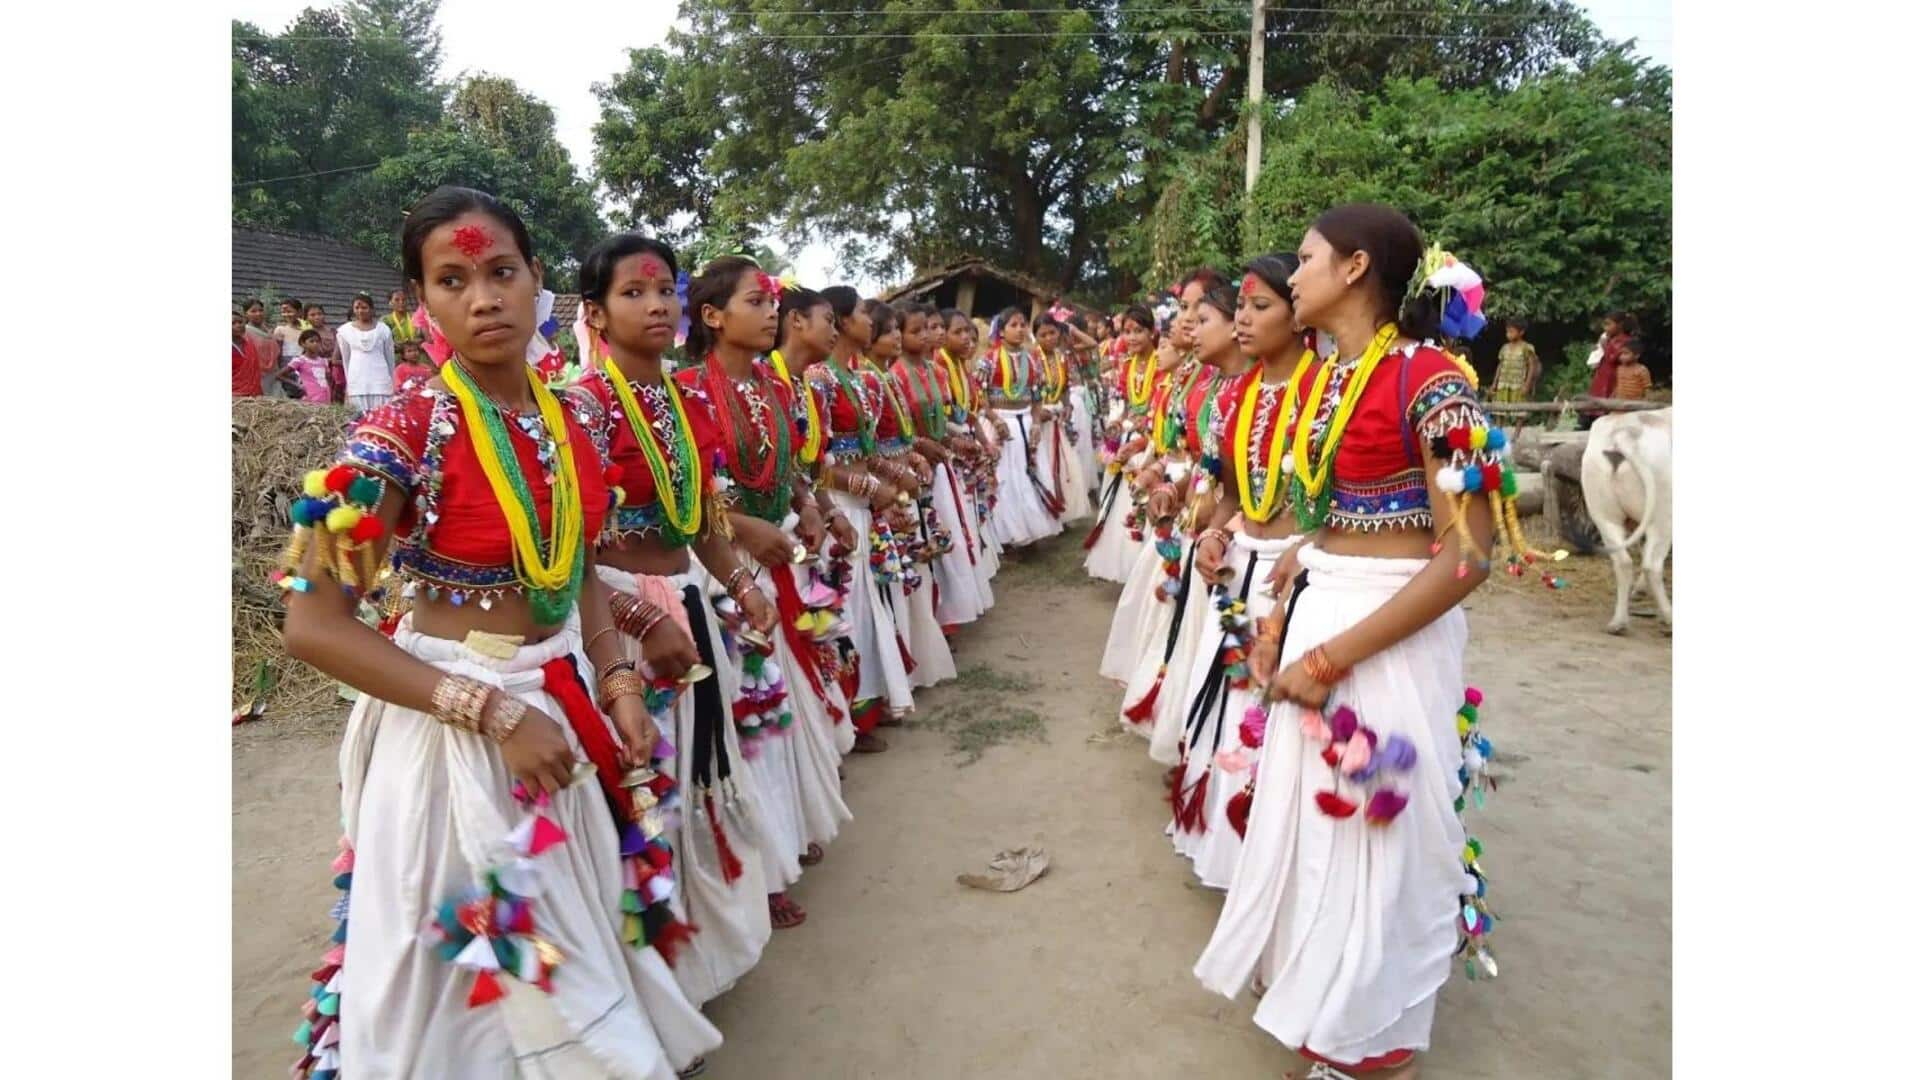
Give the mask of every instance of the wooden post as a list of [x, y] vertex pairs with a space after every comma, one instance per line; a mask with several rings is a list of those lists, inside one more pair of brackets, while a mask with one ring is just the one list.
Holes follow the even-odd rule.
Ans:
[[976, 297], [977, 283], [972, 277], [966, 277], [959, 282], [956, 294], [955, 307], [964, 314], [970, 317], [974, 314], [974, 305]]
[[1259, 171], [1262, 148], [1261, 106], [1264, 94], [1264, 32], [1265, 0], [1252, 0], [1248, 81], [1248, 141], [1245, 171], [1245, 189], [1249, 199], [1253, 193]]

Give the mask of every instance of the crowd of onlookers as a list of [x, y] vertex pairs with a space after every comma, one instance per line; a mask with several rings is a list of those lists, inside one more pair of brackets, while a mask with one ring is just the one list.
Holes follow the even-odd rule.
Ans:
[[376, 317], [374, 299], [364, 292], [353, 298], [347, 323], [331, 326], [321, 304], [302, 304], [296, 297], [280, 300], [277, 323], [269, 324], [265, 301], [249, 297], [232, 314], [232, 394], [234, 398], [262, 396], [325, 403], [348, 403], [361, 412], [381, 405], [414, 378], [430, 377], [433, 369], [425, 362], [421, 347], [422, 333], [409, 309], [407, 292], [396, 288], [388, 296], [388, 314]]
[[[232, 314], [232, 393], [235, 398], [261, 396], [325, 403], [350, 403], [358, 413], [378, 406], [415, 381], [430, 378], [435, 370], [422, 351], [422, 333], [403, 288], [389, 293], [387, 315], [376, 317], [373, 297], [364, 293], [354, 296], [347, 324], [331, 326], [323, 306], [288, 298], [279, 301], [277, 322], [269, 325], [266, 302], [248, 297]], [[1586, 361], [1593, 372], [1587, 396], [1598, 399], [1645, 400], [1652, 386], [1651, 371], [1643, 364], [1637, 322], [1631, 313], [1614, 312], [1604, 317], [1602, 334]], [[1490, 397], [1493, 405], [1534, 400], [1543, 366], [1536, 350], [1526, 339], [1527, 323], [1509, 318]], [[1050, 313], [1076, 327], [1090, 345], [1105, 346], [1112, 334], [1102, 318], [1089, 319], [1055, 300]], [[1600, 412], [1582, 414], [1580, 427], [1587, 427]]]

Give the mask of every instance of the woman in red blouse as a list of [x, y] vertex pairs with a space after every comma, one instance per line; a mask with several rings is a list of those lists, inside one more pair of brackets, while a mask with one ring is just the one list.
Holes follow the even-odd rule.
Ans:
[[[636, 800], [670, 801], [676, 793], [648, 767], [658, 735], [616, 635], [591, 548], [610, 503], [604, 467], [589, 437], [524, 364], [542, 272], [522, 221], [490, 196], [467, 188], [438, 188], [410, 210], [401, 237], [404, 271], [455, 352], [439, 377], [361, 418], [337, 467], [308, 477], [285, 574], [288, 652], [363, 692], [348, 722], [341, 760], [343, 852], [335, 867], [352, 903], [321, 970], [300, 1039], [308, 1047], [301, 1070], [394, 1075], [500, 1075], [537, 1056], [550, 1071], [667, 1080], [721, 1040], [677, 987], [667, 963], [688, 930], [673, 917], [671, 854]], [[389, 640], [354, 617], [360, 587], [372, 584], [391, 537], [393, 561], [414, 602]], [[433, 940], [422, 941], [421, 915], [434, 917]]]
[[947, 548], [929, 563], [934, 585], [934, 616], [945, 631], [979, 619], [991, 597], [978, 570], [979, 553], [968, 488], [960, 474], [966, 468], [964, 446], [977, 446], [952, 418], [952, 387], [946, 371], [930, 357], [937, 340], [945, 342], [945, 324], [935, 307], [911, 301], [901, 306], [901, 355], [889, 369], [933, 468], [932, 484], [923, 502], [923, 518], [937, 523]]
[[912, 496], [901, 510], [902, 525], [892, 533], [901, 557], [901, 571], [888, 585], [891, 601], [911, 663], [910, 680], [915, 689], [930, 687], [957, 675], [950, 648], [936, 616], [932, 577], [927, 571], [928, 553], [935, 549], [935, 521], [932, 507], [933, 457], [944, 453], [944, 449], [924, 436], [918, 429], [906, 403], [906, 387], [895, 378], [891, 369], [903, 352], [902, 314], [880, 301], [868, 299], [862, 302], [875, 327], [861, 374], [877, 387], [882, 410], [877, 432], [880, 453], [875, 465]]
[[757, 719], [759, 734], [747, 747], [751, 766], [762, 782], [769, 903], [776, 929], [798, 926], [807, 915], [784, 891], [800, 878], [802, 866], [817, 862], [850, 814], [842, 798], [834, 725], [847, 723], [843, 697], [831, 688], [838, 670], [811, 632], [804, 596], [827, 591], [820, 608], [838, 607], [840, 598], [809, 569], [804, 587], [798, 571], [813, 564], [830, 518], [843, 544], [852, 532], [841, 511], [819, 508], [800, 459], [804, 438], [796, 419], [806, 411], [760, 355], [772, 350], [776, 339], [781, 285], [750, 259], [727, 255], [708, 264], [688, 285], [688, 304], [693, 314], [687, 341], [689, 356], [705, 358], [676, 374], [687, 394], [710, 410], [718, 430], [731, 507], [729, 517], [747, 569], [758, 586], [779, 597], [780, 623], [760, 641], [736, 635], [737, 654], [745, 692], [734, 713], [745, 723]]
[[891, 518], [903, 524], [901, 503], [911, 504], [912, 497], [876, 468], [879, 451], [878, 427], [885, 404], [880, 386], [860, 371], [861, 351], [871, 344], [874, 327], [871, 315], [860, 310], [858, 294], [850, 288], [836, 285], [821, 293], [832, 306], [839, 332], [828, 358], [807, 369], [804, 380], [818, 399], [828, 436], [820, 461], [820, 486], [828, 491], [831, 502], [851, 522], [857, 546], [849, 558], [844, 617], [855, 647], [857, 675], [854, 694], [855, 753], [883, 752], [888, 744], [873, 731], [884, 716], [902, 717], [914, 706], [904, 638], [881, 577], [898, 571], [897, 563], [890, 568], [887, 550], [875, 548], [876, 522]]
[[1461, 532], [1469, 530], [1478, 551], [1490, 550], [1492, 522], [1486, 499], [1469, 499], [1463, 520], [1454, 517], [1460, 474], [1498, 476], [1480, 404], [1460, 367], [1435, 344], [1444, 300], [1417, 278], [1423, 255], [1420, 233], [1403, 214], [1386, 207], [1358, 203], [1329, 210], [1307, 231], [1290, 284], [1299, 321], [1337, 342], [1336, 356], [1312, 364], [1287, 388], [1295, 436], [1286, 462], [1298, 525], [1318, 532], [1298, 552], [1299, 573], [1283, 610], [1261, 623], [1250, 671], [1276, 704], [1242, 717], [1243, 732], [1262, 753], [1245, 839], [1218, 924], [1195, 970], [1206, 987], [1232, 997], [1252, 978], [1267, 988], [1254, 1013], [1257, 1025], [1322, 1068], [1397, 1077], [1413, 1075], [1413, 1053], [1428, 1047], [1437, 996], [1464, 930], [1481, 966], [1488, 969], [1477, 857], [1458, 816], [1473, 763], [1462, 743], [1475, 715], [1463, 675], [1467, 621], [1458, 604], [1487, 576], [1484, 564], [1460, 559]]
[[1251, 623], [1267, 617], [1276, 601], [1267, 583], [1277, 565], [1301, 540], [1287, 500], [1288, 475], [1280, 467], [1286, 451], [1286, 388], [1310, 357], [1310, 348], [1295, 321], [1287, 282], [1299, 262], [1291, 253], [1260, 256], [1248, 265], [1239, 293], [1233, 332], [1242, 351], [1256, 361], [1252, 369], [1228, 381], [1214, 400], [1216, 419], [1208, 435], [1218, 500], [1195, 546], [1194, 580], [1218, 581], [1211, 610], [1197, 623], [1202, 639], [1189, 660], [1186, 693], [1175, 722], [1180, 772], [1170, 833], [1175, 849], [1192, 860], [1196, 876], [1209, 888], [1226, 889], [1237, 861], [1258, 750], [1242, 743], [1239, 721], [1259, 697], [1244, 666]]
[[763, 630], [774, 625], [775, 606], [748, 578], [728, 539], [716, 493], [714, 461], [724, 450], [710, 411], [687, 397], [665, 374], [661, 354], [672, 344], [680, 316], [675, 255], [665, 244], [633, 232], [602, 240], [580, 265], [584, 372], [568, 393], [577, 416], [613, 467], [616, 499], [599, 542], [598, 569], [623, 651], [648, 677], [680, 681], [697, 665], [707, 676], [681, 688], [669, 718], [678, 754], [665, 765], [678, 779], [686, 805], [674, 834], [688, 919], [700, 929], [675, 972], [690, 999], [701, 1005], [723, 992], [756, 964], [771, 933], [763, 855], [765, 786], [746, 762], [732, 712], [741, 681], [721, 641], [720, 622], [689, 553], [717, 580], [733, 582], [732, 599]]
[[[1214, 508], [1214, 476], [1206, 466], [1220, 389], [1248, 369], [1249, 360], [1241, 350], [1234, 332], [1235, 291], [1218, 277], [1190, 304], [1189, 319], [1199, 365], [1193, 378], [1167, 404], [1167, 416], [1162, 425], [1165, 445], [1159, 464], [1167, 479], [1159, 486], [1177, 515], [1170, 541], [1184, 554], [1165, 603], [1155, 605], [1148, 618], [1153, 630], [1139, 656], [1123, 702], [1122, 718], [1149, 738], [1149, 753], [1157, 762], [1178, 763], [1189, 671], [1209, 617], [1213, 617], [1212, 581], [1193, 572], [1198, 536]], [[1197, 783], [1202, 775], [1196, 766], [1188, 783]]]

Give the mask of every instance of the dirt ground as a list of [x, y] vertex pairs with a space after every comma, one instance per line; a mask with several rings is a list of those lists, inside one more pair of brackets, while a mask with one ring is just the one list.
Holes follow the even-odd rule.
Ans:
[[[890, 732], [891, 752], [848, 760], [845, 797], [857, 816], [793, 894], [811, 913], [804, 927], [777, 933], [760, 966], [709, 1010], [728, 1041], [710, 1060], [713, 1080], [809, 1078], [1278, 1078], [1294, 1059], [1250, 1022], [1252, 998], [1229, 1001], [1204, 991], [1190, 973], [1221, 904], [1168, 849], [1160, 772], [1136, 738], [1115, 732], [1120, 689], [1094, 673], [1118, 589], [1082, 576], [1076, 533], [1006, 564], [991, 615], [955, 638], [962, 679], [924, 694], [918, 721]], [[1442, 995], [1427, 1078], [1652, 1077], [1671, 1075], [1671, 646], [1652, 619], [1637, 618], [1625, 639], [1603, 634], [1612, 585], [1604, 561], [1574, 559], [1563, 593], [1498, 577], [1470, 601], [1469, 679], [1487, 692], [1483, 728], [1496, 745], [1500, 790], [1469, 824], [1486, 845], [1502, 975], [1493, 983], [1454, 979]], [[340, 717], [265, 720], [237, 729], [234, 740], [234, 1075], [283, 1076], [308, 973], [330, 932], [328, 863], [339, 830], [335, 762]], [[955, 874], [980, 869], [998, 849], [1042, 844], [1054, 860], [1046, 877], [1017, 894], [990, 894], [957, 886]]]

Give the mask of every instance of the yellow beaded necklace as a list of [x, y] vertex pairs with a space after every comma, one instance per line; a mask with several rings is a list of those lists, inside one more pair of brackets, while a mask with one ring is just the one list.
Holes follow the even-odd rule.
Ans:
[[807, 424], [806, 438], [801, 450], [800, 460], [804, 464], [811, 464], [817, 460], [824, 441], [825, 431], [813, 396], [809, 390], [795, 381], [790, 374], [780, 350], [774, 349], [770, 355], [771, 364], [776, 373], [794, 395], [802, 400]]
[[1309, 348], [1302, 355], [1288, 379], [1274, 427], [1269, 436], [1267, 459], [1267, 488], [1256, 496], [1251, 483], [1251, 468], [1254, 449], [1251, 440], [1251, 431], [1262, 383], [1257, 372], [1251, 380], [1241, 403], [1235, 429], [1236, 473], [1243, 513], [1254, 522], [1265, 523], [1271, 519], [1279, 505], [1281, 491], [1287, 486], [1281, 465], [1286, 452], [1285, 443], [1295, 387], [1316, 354]]
[[1128, 405], [1137, 410], [1143, 408], [1149, 403], [1157, 370], [1157, 353], [1151, 351], [1143, 355], [1146, 361], [1144, 368], [1140, 363], [1142, 357], [1137, 355], [1128, 358], [1126, 388]]
[[[1294, 476], [1309, 497], [1318, 497], [1326, 487], [1338, 443], [1361, 398], [1372, 373], [1398, 336], [1397, 324], [1390, 322], [1381, 328], [1363, 354], [1321, 442], [1319, 461], [1313, 461], [1311, 441], [1312, 419], [1317, 416], [1332, 372], [1338, 364], [1334, 357], [1323, 363], [1308, 397], [1301, 408], [1294, 426], [1293, 453]], [[1283, 421], [1294, 422], [1294, 413], [1283, 405]], [[1297, 377], [1288, 386], [1288, 397], [1295, 395], [1298, 383]]]

